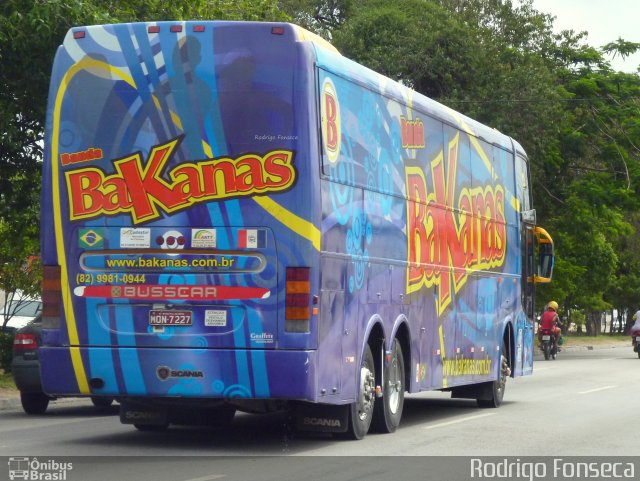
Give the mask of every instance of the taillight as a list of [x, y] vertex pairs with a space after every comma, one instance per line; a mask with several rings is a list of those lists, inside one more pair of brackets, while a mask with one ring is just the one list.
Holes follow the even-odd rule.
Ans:
[[310, 301], [310, 268], [306, 267], [288, 267], [286, 270], [286, 290], [285, 313], [285, 331], [292, 332], [308, 332], [310, 327], [311, 310]]
[[38, 348], [37, 340], [35, 334], [27, 333], [17, 333], [14, 339], [13, 345], [15, 350], [30, 350]]
[[43, 270], [42, 297], [43, 305], [43, 326], [51, 328], [59, 327], [62, 304], [61, 283], [61, 271], [60, 266], [50, 266], [44, 265]]

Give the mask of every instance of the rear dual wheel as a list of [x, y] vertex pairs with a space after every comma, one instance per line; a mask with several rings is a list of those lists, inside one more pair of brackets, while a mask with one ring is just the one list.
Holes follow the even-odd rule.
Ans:
[[369, 345], [366, 345], [363, 355], [360, 371], [360, 379], [358, 391], [358, 397], [356, 401], [350, 405], [349, 411], [348, 428], [345, 434], [347, 438], [358, 440], [363, 438], [369, 430], [372, 421], [376, 399], [375, 396], [375, 366], [373, 356]]
[[392, 344], [391, 357], [385, 370], [385, 374], [383, 378], [382, 397], [378, 399], [374, 407], [374, 427], [377, 432], [390, 433], [395, 431], [399, 425], [402, 415], [404, 402], [405, 380], [405, 372], [404, 359], [401, 345], [396, 338]]
[[356, 402], [350, 405], [348, 427], [346, 437], [353, 439], [362, 439], [372, 426], [377, 432], [393, 433], [399, 425], [402, 415], [404, 403], [405, 379], [405, 370], [404, 359], [401, 344], [395, 339], [391, 351], [391, 357], [384, 371], [382, 390], [382, 397], [376, 398], [376, 370], [373, 356], [369, 344], [365, 348], [361, 365], [358, 398]]

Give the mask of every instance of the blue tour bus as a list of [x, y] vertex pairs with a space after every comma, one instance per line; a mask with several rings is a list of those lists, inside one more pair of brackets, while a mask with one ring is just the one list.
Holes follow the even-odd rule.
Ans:
[[236, 411], [292, 410], [300, 429], [329, 431], [361, 439], [371, 428], [392, 433], [400, 423], [405, 393], [442, 389], [492, 407], [502, 403], [507, 377], [531, 374], [533, 354], [533, 308], [535, 283], [550, 281], [553, 264], [553, 241], [534, 221], [526, 153], [516, 141], [340, 55], [327, 41], [287, 23], [190, 21], [87, 26], [70, 29], [56, 54], [49, 95], [42, 200], [44, 335], [41, 357], [44, 390], [51, 395], [115, 396], [121, 402], [121, 421], [149, 431], [180, 423], [229, 422]]

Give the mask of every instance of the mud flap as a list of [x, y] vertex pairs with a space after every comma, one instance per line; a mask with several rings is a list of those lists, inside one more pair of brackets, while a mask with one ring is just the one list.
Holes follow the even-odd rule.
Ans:
[[349, 405], [332, 405], [304, 403], [300, 403], [295, 406], [293, 411], [296, 421], [296, 429], [300, 431], [341, 433], [347, 431], [349, 416]]
[[133, 403], [127, 403], [125, 402], [120, 404], [120, 420], [122, 424], [149, 425], [155, 425], [160, 426], [168, 424], [168, 413], [166, 409]]

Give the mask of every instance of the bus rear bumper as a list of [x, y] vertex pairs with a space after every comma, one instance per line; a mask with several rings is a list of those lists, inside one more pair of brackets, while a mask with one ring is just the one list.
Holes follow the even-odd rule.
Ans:
[[54, 396], [69, 396], [96, 395], [116, 397], [167, 397], [219, 399], [272, 399], [317, 401], [315, 385], [316, 373], [316, 351], [274, 350], [246, 350], [161, 348], [53, 347], [42, 346], [40, 352], [43, 391]]

